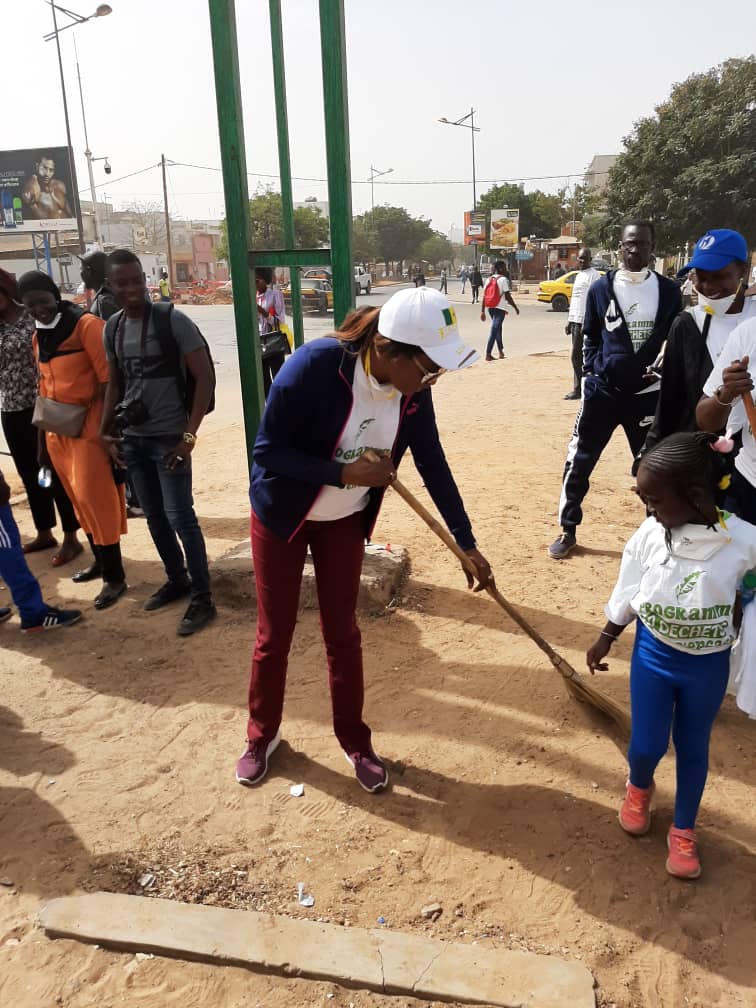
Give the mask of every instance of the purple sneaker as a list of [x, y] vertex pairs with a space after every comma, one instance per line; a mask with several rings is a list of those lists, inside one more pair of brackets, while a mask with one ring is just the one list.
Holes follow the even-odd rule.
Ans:
[[370, 749], [363, 752], [345, 753], [347, 761], [353, 766], [357, 780], [361, 787], [370, 793], [374, 793], [384, 789], [388, 783], [388, 771], [384, 762]]
[[269, 757], [278, 746], [281, 740], [280, 729], [271, 742], [267, 743], [263, 741], [248, 742], [246, 749], [237, 762], [235, 775], [237, 782], [245, 786], [252, 786], [260, 782], [267, 774]]

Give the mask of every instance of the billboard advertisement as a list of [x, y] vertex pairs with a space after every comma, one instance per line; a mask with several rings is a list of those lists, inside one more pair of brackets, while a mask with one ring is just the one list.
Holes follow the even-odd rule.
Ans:
[[493, 249], [508, 249], [517, 246], [519, 235], [519, 209], [497, 209], [491, 211], [491, 236], [489, 247]]
[[76, 194], [70, 169], [69, 149], [65, 146], [0, 152], [0, 229], [4, 234], [52, 231], [77, 231]]
[[486, 243], [486, 216], [485, 212], [470, 211], [464, 213], [464, 245], [479, 245], [484, 246]]

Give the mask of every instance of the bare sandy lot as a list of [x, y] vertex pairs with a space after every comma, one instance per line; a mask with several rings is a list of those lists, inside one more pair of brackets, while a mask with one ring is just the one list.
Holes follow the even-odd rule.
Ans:
[[[367, 712], [378, 750], [393, 763], [391, 790], [374, 797], [359, 790], [332, 735], [324, 656], [316, 612], [302, 613], [292, 650], [283, 744], [263, 785], [247, 791], [233, 781], [234, 762], [243, 746], [246, 688], [255, 614], [247, 577], [215, 565], [219, 620], [193, 640], [174, 635], [180, 608], [145, 614], [141, 603], [161, 582], [161, 569], [143, 522], [134, 521], [124, 544], [130, 590], [117, 607], [99, 615], [90, 605], [97, 588], [76, 586], [41, 553], [30, 559], [48, 598], [83, 603], [87, 619], [71, 630], [22, 638], [15, 620], [0, 628], [0, 1002], [15, 1008], [157, 1006], [418, 1007], [419, 1001], [161, 959], [143, 959], [47, 938], [34, 926], [39, 902], [61, 894], [105, 888], [136, 892], [142, 871], [155, 874], [154, 893], [371, 927], [382, 917], [387, 928], [491, 947], [522, 947], [580, 960], [594, 972], [599, 1003], [623, 1008], [745, 1008], [754, 1004], [755, 727], [727, 699], [714, 731], [711, 773], [699, 824], [704, 876], [689, 885], [666, 876], [664, 840], [673, 805], [673, 759], [660, 767], [654, 829], [637, 841], [622, 834], [615, 817], [626, 773], [622, 743], [601, 718], [571, 699], [548, 662], [488, 598], [469, 594], [457, 565], [397, 497], [389, 494], [375, 538], [409, 547], [413, 573], [394, 612], [362, 618], [367, 674]], [[575, 409], [561, 398], [569, 383], [566, 353], [497, 361], [442, 380], [434, 393], [443, 439], [477, 535], [503, 592], [577, 668], [603, 619], [602, 607], [615, 579], [622, 545], [643, 517], [630, 490], [629, 453], [621, 434], [611, 443], [594, 479], [580, 536], [583, 548], [561, 565], [549, 560], [561, 470]], [[198, 508], [214, 562], [248, 535], [247, 477], [241, 428], [234, 415], [220, 411], [196, 449], [195, 466]], [[632, 634], [627, 634], [597, 684], [625, 703]], [[399, 474], [415, 492], [424, 493], [409, 458]], [[310, 911], [295, 903], [299, 880], [316, 898]], [[435, 900], [444, 910], [435, 923], [420, 918], [420, 908]], [[32, 531], [28, 510], [16, 514], [25, 533]], [[289, 796], [291, 783], [304, 783], [304, 797]]]

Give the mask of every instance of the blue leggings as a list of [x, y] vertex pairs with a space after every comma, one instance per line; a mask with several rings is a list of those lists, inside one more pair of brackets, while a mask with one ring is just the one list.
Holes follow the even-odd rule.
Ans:
[[632, 729], [628, 756], [631, 784], [642, 789], [650, 787], [656, 767], [667, 751], [671, 729], [676, 752], [677, 788], [673, 824], [680, 829], [693, 829], [707, 777], [709, 740], [713, 723], [724, 698], [729, 672], [730, 649], [711, 654], [696, 654], [679, 651], [657, 640], [638, 619], [630, 679], [632, 715]]
[[35, 622], [47, 608], [42, 598], [39, 583], [29, 569], [24, 556], [19, 533], [10, 505], [0, 506], [0, 575], [7, 585], [23, 620]]

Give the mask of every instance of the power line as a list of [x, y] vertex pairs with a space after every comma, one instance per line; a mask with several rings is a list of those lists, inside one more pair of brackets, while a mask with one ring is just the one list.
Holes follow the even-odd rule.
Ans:
[[[588, 172], [584, 170], [580, 172], [564, 172], [557, 174], [538, 176], [519, 176], [507, 178], [477, 179], [479, 183], [485, 185], [514, 184], [532, 181], [549, 181], [590, 176], [608, 175], [608, 170]], [[380, 185], [397, 186], [419, 185], [426, 186], [469, 185], [470, 179], [423, 180], [407, 179], [376, 182]], [[105, 188], [160, 167], [160, 162], [115, 179], [108, 179], [95, 189]], [[218, 167], [171, 161], [171, 166], [192, 168], [191, 169], [222, 173], [222, 169]], [[314, 177], [292, 176], [293, 180], [306, 182], [327, 183], [327, 178]], [[248, 177], [279, 179], [279, 174], [247, 171]], [[370, 180], [352, 179], [352, 185], [370, 185]], [[88, 189], [79, 189], [80, 194]]]

